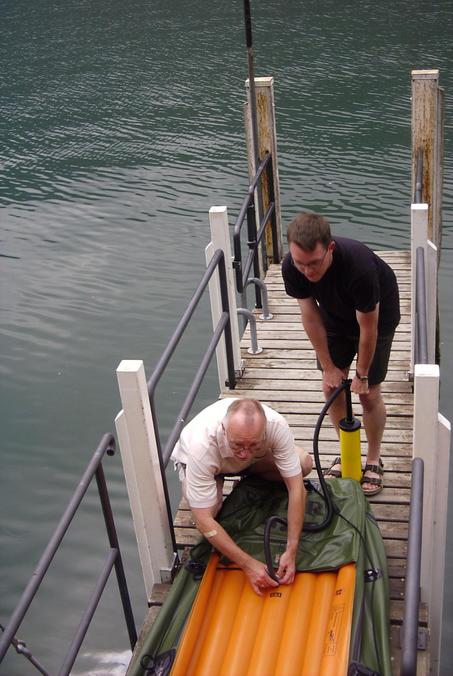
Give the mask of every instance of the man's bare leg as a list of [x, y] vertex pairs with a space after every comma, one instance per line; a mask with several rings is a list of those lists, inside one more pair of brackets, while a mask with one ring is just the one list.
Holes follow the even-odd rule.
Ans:
[[[367, 460], [367, 464], [379, 465], [381, 443], [384, 431], [386, 419], [386, 410], [384, 401], [382, 397], [381, 388], [380, 384], [369, 387], [369, 392], [366, 394], [359, 395], [363, 410], [363, 423], [367, 438], [368, 445]], [[362, 484], [365, 492], [376, 487], [371, 484], [366, 483]], [[381, 475], [368, 471], [365, 476], [379, 478]]]

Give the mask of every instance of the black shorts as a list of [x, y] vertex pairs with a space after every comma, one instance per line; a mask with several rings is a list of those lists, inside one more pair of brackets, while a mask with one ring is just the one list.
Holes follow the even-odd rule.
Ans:
[[[351, 364], [357, 352], [359, 341], [359, 337], [352, 337], [329, 333], [327, 335], [329, 352], [332, 360], [337, 368], [342, 369], [348, 368]], [[368, 381], [369, 385], [376, 385], [382, 383], [385, 379], [387, 372], [394, 332], [383, 336], [378, 336], [374, 357], [368, 373]], [[318, 359], [318, 369], [322, 369]]]

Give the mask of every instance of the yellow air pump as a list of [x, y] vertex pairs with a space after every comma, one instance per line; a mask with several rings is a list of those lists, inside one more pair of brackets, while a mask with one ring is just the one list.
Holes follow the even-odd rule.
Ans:
[[351, 478], [360, 481], [362, 475], [361, 464], [361, 455], [360, 434], [361, 422], [353, 416], [350, 385], [352, 380], [343, 380], [346, 404], [346, 417], [339, 421], [341, 466], [342, 478]]

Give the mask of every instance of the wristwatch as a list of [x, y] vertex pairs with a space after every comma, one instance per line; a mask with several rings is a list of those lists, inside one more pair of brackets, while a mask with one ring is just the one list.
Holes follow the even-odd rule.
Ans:
[[356, 371], [356, 377], [361, 381], [368, 381], [368, 376], [366, 375], [363, 376], [359, 375], [358, 371]]

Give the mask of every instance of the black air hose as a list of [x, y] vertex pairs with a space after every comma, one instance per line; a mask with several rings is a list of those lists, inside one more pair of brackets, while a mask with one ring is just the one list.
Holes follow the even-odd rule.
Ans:
[[[322, 491], [322, 497], [324, 498], [327, 508], [327, 513], [325, 519], [319, 524], [306, 524], [303, 529], [305, 531], [316, 532], [325, 528], [330, 524], [335, 510], [331, 495], [328, 489], [322, 470], [319, 457], [319, 450], [318, 443], [320, 430], [324, 419], [332, 403], [340, 394], [345, 389], [350, 386], [351, 381], [343, 380], [341, 385], [336, 388], [336, 389], [325, 403], [316, 423], [313, 438], [313, 453], [317, 472]], [[267, 569], [269, 576], [276, 581], [279, 581], [275, 573], [272, 558], [270, 546], [271, 530], [274, 524], [279, 523], [287, 527], [287, 519], [276, 515], [268, 518], [265, 525], [264, 538], [264, 550]]]

